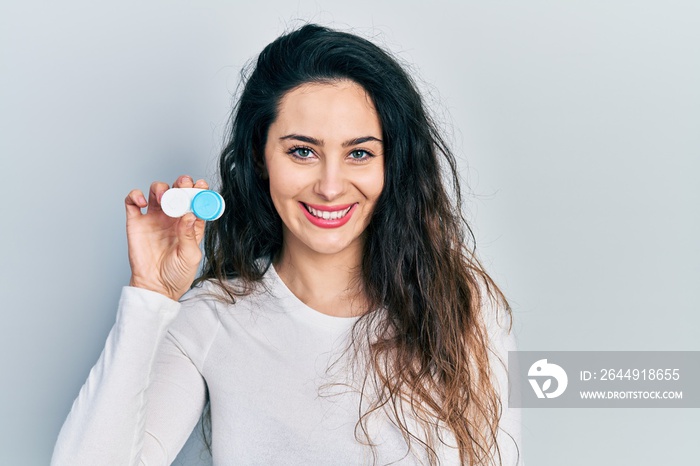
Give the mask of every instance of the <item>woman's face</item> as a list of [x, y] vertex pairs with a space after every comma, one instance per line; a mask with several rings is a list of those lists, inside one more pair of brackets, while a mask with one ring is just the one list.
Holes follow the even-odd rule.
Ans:
[[384, 163], [381, 125], [372, 101], [362, 87], [352, 81], [339, 81], [332, 83], [313, 83], [305, 84], [287, 93], [280, 101], [277, 118], [269, 128], [265, 150], [265, 167], [268, 174], [271, 198], [283, 222], [284, 249], [329, 254], [347, 253], [361, 255], [363, 234], [384, 184]]

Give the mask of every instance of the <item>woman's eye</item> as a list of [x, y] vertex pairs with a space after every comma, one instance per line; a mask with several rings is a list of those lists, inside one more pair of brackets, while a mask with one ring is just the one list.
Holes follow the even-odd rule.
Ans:
[[361, 150], [355, 150], [350, 153], [350, 157], [355, 160], [362, 160], [370, 157], [370, 155], [367, 151]]
[[305, 159], [310, 158], [313, 154], [313, 153], [310, 149], [306, 148], [293, 148], [290, 152], [290, 153], [299, 158]]

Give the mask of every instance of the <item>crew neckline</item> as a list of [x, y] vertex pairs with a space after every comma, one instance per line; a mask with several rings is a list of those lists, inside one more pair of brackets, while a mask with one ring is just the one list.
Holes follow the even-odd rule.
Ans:
[[347, 317], [332, 316], [321, 312], [312, 308], [299, 299], [288, 287], [281, 278], [277, 272], [273, 264], [270, 264], [268, 272], [273, 284], [273, 289], [278, 288], [282, 295], [279, 297], [288, 301], [291, 309], [301, 318], [315, 324], [342, 330], [347, 329], [357, 322], [361, 316]]

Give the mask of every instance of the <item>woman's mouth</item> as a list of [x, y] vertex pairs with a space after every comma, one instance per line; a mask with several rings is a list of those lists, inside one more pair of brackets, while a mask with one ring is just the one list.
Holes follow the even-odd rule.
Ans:
[[344, 217], [349, 211], [352, 207], [352, 205], [345, 209], [339, 210], [319, 210], [314, 208], [307, 204], [303, 204], [310, 213], [316, 217], [321, 218], [328, 220], [331, 219], [333, 220]]
[[354, 203], [349, 205], [327, 206], [322, 206], [318, 205], [314, 206], [301, 202], [299, 204], [306, 216], [312, 224], [324, 228], [335, 228], [344, 225], [349, 220], [358, 204]]

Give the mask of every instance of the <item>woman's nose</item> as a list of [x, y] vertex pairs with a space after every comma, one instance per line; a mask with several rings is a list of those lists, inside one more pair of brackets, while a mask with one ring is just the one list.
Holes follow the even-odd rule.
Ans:
[[326, 200], [331, 201], [341, 196], [344, 192], [346, 188], [347, 182], [346, 174], [341, 162], [334, 160], [325, 159], [319, 168], [318, 178], [315, 185], [315, 193]]

